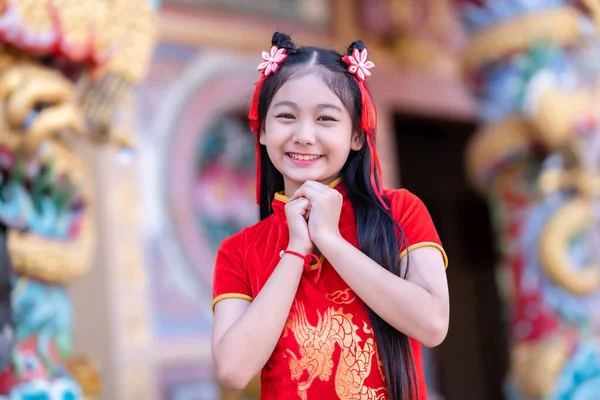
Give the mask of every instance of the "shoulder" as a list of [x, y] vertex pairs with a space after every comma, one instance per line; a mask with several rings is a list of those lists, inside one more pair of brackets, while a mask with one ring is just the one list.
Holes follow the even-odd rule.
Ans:
[[227, 238], [222, 241], [220, 248], [221, 251], [226, 250], [236, 249], [242, 252], [246, 248], [251, 245], [266, 231], [270, 230], [273, 218], [271, 215], [270, 217], [242, 229], [238, 232]]
[[[261, 236], [259, 232], [265, 230], [269, 223], [270, 219], [269, 218], [244, 228], [223, 240], [220, 245], [216, 255], [215, 266], [215, 285], [220, 284], [224, 281], [229, 282], [233, 279], [237, 282], [247, 284], [247, 279], [248, 270], [253, 264], [247, 262], [247, 253], [261, 244], [256, 238]], [[248, 290], [244, 289], [246, 295]], [[220, 288], [217, 292], [223, 288], [218, 285]], [[237, 288], [238, 291], [243, 289]]]
[[399, 189], [395, 190], [383, 191], [390, 203], [390, 209], [392, 216], [398, 223], [402, 231], [405, 240], [402, 246], [404, 251], [420, 247], [429, 246], [437, 248], [441, 251], [444, 259], [444, 264], [447, 266], [448, 261], [436, 228], [429, 212], [423, 201], [416, 195], [405, 189]]
[[400, 216], [404, 214], [417, 211], [426, 210], [426, 206], [418, 196], [406, 189], [402, 188], [398, 189], [384, 190], [384, 194], [390, 203], [390, 209], [395, 216]]

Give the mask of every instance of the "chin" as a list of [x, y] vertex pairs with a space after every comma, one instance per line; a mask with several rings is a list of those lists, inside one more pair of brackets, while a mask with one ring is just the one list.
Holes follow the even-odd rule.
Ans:
[[296, 175], [297, 176], [288, 176], [290, 180], [302, 184], [307, 181], [312, 181], [321, 182], [327, 180], [321, 176], [309, 175], [304, 175], [300, 176]]
[[320, 181], [324, 175], [315, 171], [311, 171], [307, 169], [303, 171], [295, 169], [294, 170], [290, 169], [287, 169], [282, 172], [283, 175], [296, 182], [304, 182], [309, 180]]

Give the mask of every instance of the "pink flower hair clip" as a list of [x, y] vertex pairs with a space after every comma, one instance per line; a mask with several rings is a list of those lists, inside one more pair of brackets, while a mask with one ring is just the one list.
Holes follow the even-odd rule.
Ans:
[[286, 49], [284, 48], [278, 48], [277, 46], [273, 45], [271, 49], [270, 54], [264, 50], [262, 53], [262, 58], [264, 61], [258, 67], [258, 71], [262, 73], [266, 77], [270, 75], [271, 73], [275, 73], [278, 69], [280, 64], [287, 58]]
[[343, 60], [348, 64], [348, 72], [354, 75], [358, 79], [362, 81], [371, 76], [371, 72], [369, 70], [374, 67], [374, 63], [367, 60], [368, 53], [366, 48], [361, 51], [355, 48], [351, 56], [347, 55], [343, 56]]

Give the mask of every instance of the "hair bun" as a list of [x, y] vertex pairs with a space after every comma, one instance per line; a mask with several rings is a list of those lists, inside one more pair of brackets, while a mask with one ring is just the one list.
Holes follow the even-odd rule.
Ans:
[[350, 46], [348, 48], [347, 54], [350, 55], [352, 54], [355, 49], [356, 49], [359, 51], [361, 51], [366, 48], [365, 44], [360, 40], [359, 40], [352, 42]]
[[289, 35], [278, 32], [274, 32], [272, 39], [272, 45], [276, 46], [279, 48], [284, 48], [288, 54], [296, 50], [296, 46]]

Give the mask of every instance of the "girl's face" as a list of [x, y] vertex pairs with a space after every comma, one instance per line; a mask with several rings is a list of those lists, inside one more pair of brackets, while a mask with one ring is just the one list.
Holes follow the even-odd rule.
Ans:
[[276, 93], [267, 112], [264, 128], [260, 135], [260, 143], [265, 145], [270, 159], [278, 171], [283, 175], [286, 195], [291, 196], [305, 181], [312, 180], [327, 184], [337, 178], [348, 157], [350, 150], [360, 150], [363, 141], [353, 131], [352, 122], [348, 111], [338, 97], [328, 87], [317, 74], [308, 74], [299, 78], [287, 81]]

